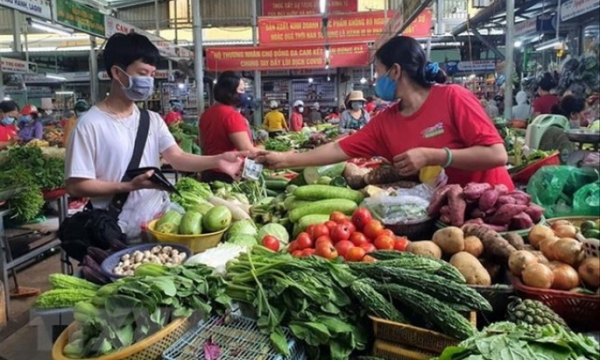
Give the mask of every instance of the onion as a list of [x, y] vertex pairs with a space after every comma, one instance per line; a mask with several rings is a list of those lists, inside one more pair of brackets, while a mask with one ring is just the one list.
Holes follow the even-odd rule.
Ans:
[[586, 285], [593, 288], [600, 288], [600, 258], [592, 257], [584, 260], [581, 264], [578, 269], [578, 273], [581, 278]]
[[516, 276], [521, 276], [524, 269], [531, 265], [538, 263], [538, 260], [536, 256], [530, 252], [523, 250], [519, 250], [512, 253], [509, 258], [508, 262], [509, 268], [512, 274]]
[[555, 220], [557, 221], [553, 221], [550, 225], [552, 230], [556, 231], [556, 227], [557, 228], [561, 226], [569, 225], [572, 226], [572, 224], [570, 221], [566, 220]]
[[573, 239], [576, 237], [577, 231], [577, 230], [574, 226], [569, 224], [570, 225], [561, 225], [554, 228], [554, 232], [557, 237], [562, 238], [569, 238]]
[[531, 252], [537, 259], [538, 263], [545, 264], [543, 265], [547, 265], [549, 264], [549, 260], [545, 257], [541, 251], [531, 251]]
[[551, 260], [555, 260], [554, 254], [553, 252], [554, 248], [554, 244], [558, 241], [558, 238], [554, 237], [552, 238], [548, 238], [543, 241], [539, 244], [539, 247], [542, 253], [547, 259]]
[[554, 280], [554, 276], [552, 270], [548, 266], [538, 263], [528, 266], [522, 273], [522, 278], [524, 283], [529, 286], [542, 289], [550, 289]]
[[531, 244], [534, 248], [539, 249], [540, 243], [545, 240], [550, 238], [554, 238], [556, 237], [553, 230], [551, 228], [541, 225], [534, 225], [531, 229], [528, 235], [528, 239]]
[[576, 266], [584, 259], [585, 255], [584, 251], [580, 242], [574, 239], [566, 238], [562, 238], [550, 244], [552, 256], [553, 259], [572, 266]]
[[576, 270], [572, 267], [566, 264], [560, 263], [556, 263], [552, 270], [554, 278], [552, 285], [552, 289], [563, 290], [570, 290], [577, 287], [580, 283], [580, 279], [578, 274]]

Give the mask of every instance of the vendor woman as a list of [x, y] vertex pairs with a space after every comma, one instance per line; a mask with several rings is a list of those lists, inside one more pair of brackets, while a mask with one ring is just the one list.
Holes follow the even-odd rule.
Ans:
[[483, 182], [493, 184], [504, 184], [513, 190], [514, 186], [505, 166], [507, 162], [507, 154], [501, 137], [474, 95], [464, 88], [456, 85], [435, 85], [446, 81], [446, 77], [436, 64], [427, 63], [425, 53], [419, 43], [411, 37], [399, 36], [391, 39], [375, 53], [375, 66], [377, 73], [376, 94], [384, 101], [398, 101], [372, 119], [358, 132], [338, 142], [329, 143], [309, 152], [299, 153], [261, 152], [257, 160], [273, 168], [294, 168], [306, 166], [316, 166], [341, 162], [349, 159], [382, 156], [392, 163], [402, 176], [412, 176], [425, 166], [444, 166], [450, 183], [465, 185], [470, 182]]
[[0, 150], [4, 150], [9, 146], [14, 144], [19, 140], [17, 133], [16, 123], [16, 119], [19, 115], [19, 108], [16, 102], [12, 100], [5, 100], [0, 102]]

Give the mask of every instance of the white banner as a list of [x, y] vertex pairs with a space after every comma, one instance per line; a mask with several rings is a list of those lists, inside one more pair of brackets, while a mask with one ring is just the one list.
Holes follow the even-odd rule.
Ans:
[[50, 87], [40, 86], [28, 86], [25, 88], [18, 86], [5, 86], [4, 88], [5, 94], [12, 95], [17, 95], [22, 94], [26, 92], [29, 99], [30, 98], [36, 98], [49, 97], [53, 96], [53, 91]]
[[52, 19], [51, 2], [50, 0], [0, 0], [0, 6], [3, 6], [15, 9], [21, 12], [32, 15], [42, 18], [50, 20]]
[[562, 21], [566, 21], [595, 10], [600, 9], [600, 0], [571, 0], [571, 1], [563, 3], [560, 10], [560, 16]]
[[13, 73], [24, 74], [37, 71], [37, 64], [29, 62], [23, 60], [7, 58], [0, 58], [0, 61], [2, 72], [9, 73]]
[[475, 61], [461, 61], [457, 63], [457, 68], [459, 72], [468, 72], [489, 71], [493, 71], [496, 67], [495, 60], [479, 60]]
[[23, 75], [23, 80], [25, 83], [40, 84], [51, 84], [64, 82], [71, 83], [90, 83], [90, 72], [69, 72], [67, 73], [61, 73], [57, 75], [64, 78], [65, 80], [54, 78], [56, 77], [48, 77], [44, 74], [31, 74]]

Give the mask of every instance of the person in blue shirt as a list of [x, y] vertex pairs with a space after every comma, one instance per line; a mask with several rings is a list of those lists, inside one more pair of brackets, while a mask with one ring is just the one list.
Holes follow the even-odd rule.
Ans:
[[43, 126], [38, 117], [38, 111], [36, 107], [30, 104], [28, 105], [24, 106], [21, 112], [18, 125], [19, 127], [18, 135], [21, 141], [25, 143], [29, 142], [34, 139], [43, 140]]

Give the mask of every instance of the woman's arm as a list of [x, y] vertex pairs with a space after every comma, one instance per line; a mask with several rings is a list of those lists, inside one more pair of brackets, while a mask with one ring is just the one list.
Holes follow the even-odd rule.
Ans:
[[43, 125], [38, 121], [35, 125], [34, 131], [33, 138], [37, 139], [42, 140], [43, 136]]
[[339, 133], [342, 134], [349, 132], [349, 129], [347, 129], [348, 119], [347, 115], [349, 114], [345, 111], [340, 114], [339, 123]]
[[247, 132], [237, 132], [229, 135], [229, 137], [231, 141], [237, 150], [242, 151], [255, 151], [254, 144], [253, 146], [252, 142], [248, 136]]
[[346, 161], [350, 158], [342, 150], [337, 142], [332, 143], [328, 143], [308, 152], [303, 153], [289, 152], [285, 153], [275, 152], [261, 152], [257, 158], [259, 162], [264, 164], [271, 168], [277, 169], [326, 165]]
[[[463, 170], [476, 171], [484, 170], [507, 165], [508, 157], [503, 143], [489, 146], [475, 146], [463, 149], [451, 150], [452, 156], [452, 163], [449, 167]], [[428, 165], [433, 166], [444, 166], [448, 160], [447, 152], [443, 149], [427, 149]]]

